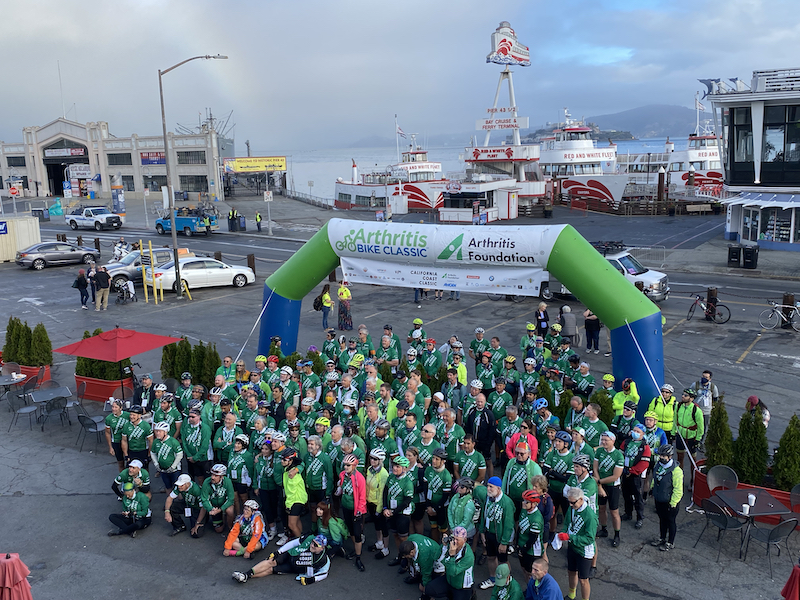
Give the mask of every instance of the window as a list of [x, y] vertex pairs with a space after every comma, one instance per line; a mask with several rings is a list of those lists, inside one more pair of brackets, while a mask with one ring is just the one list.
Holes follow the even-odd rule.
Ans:
[[157, 175], [155, 176], [147, 176], [143, 177], [143, 186], [149, 188], [151, 192], [160, 192], [162, 187], [167, 187], [167, 179], [165, 175]]
[[131, 153], [109, 153], [107, 156], [109, 166], [115, 166], [132, 165], [132, 160]]
[[26, 165], [25, 156], [7, 156], [7, 167], [25, 167]]
[[783, 162], [784, 158], [784, 125], [769, 124], [765, 124], [764, 129], [764, 134], [762, 158], [763, 162]]
[[800, 163], [800, 123], [788, 123], [786, 131], [785, 151], [784, 160], [787, 162], [796, 163]]
[[135, 190], [134, 181], [134, 177], [131, 175], [123, 175], [122, 180], [123, 190], [125, 191], [134, 192]]
[[762, 210], [761, 221], [761, 226], [758, 240], [785, 242], [790, 242], [791, 216], [791, 209], [768, 208]]
[[341, 193], [341, 191], [338, 195], [338, 200], [344, 202], [346, 202], [350, 203], [351, 201], [352, 196], [349, 194]]
[[177, 154], [177, 160], [179, 165], [183, 165], [206, 164], [206, 158], [205, 151], [179, 151]]
[[180, 175], [180, 189], [187, 192], [208, 192], [208, 183], [206, 175]]

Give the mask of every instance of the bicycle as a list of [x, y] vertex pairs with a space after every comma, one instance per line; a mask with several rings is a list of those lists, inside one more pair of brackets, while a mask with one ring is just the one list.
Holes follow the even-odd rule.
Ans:
[[695, 295], [695, 300], [690, 307], [686, 320], [691, 320], [698, 305], [702, 308], [705, 316], [710, 319], [719, 324], [723, 324], [729, 321], [731, 313], [726, 305], [719, 303], [715, 304], [707, 302], [699, 295]]
[[523, 302], [527, 296], [507, 294], [486, 293], [488, 298], [493, 301], [497, 301], [505, 299], [517, 303]]
[[[777, 327], [779, 323], [790, 323], [794, 330], [800, 332], [800, 302], [796, 302], [794, 306], [788, 305], [782, 305], [767, 299], [767, 303], [771, 305], [771, 308], [763, 311], [759, 316], [759, 324], [766, 329], [773, 329]], [[789, 309], [788, 316], [784, 314], [783, 309]]]
[[142, 368], [140, 364], [136, 362], [132, 362], [130, 366], [123, 367], [123, 371], [126, 376], [131, 378], [135, 389], [141, 386], [139, 376], [134, 372], [134, 367]]

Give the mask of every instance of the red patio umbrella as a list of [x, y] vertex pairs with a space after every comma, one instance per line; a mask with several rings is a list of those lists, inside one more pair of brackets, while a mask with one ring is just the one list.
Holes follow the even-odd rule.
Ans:
[[52, 350], [56, 352], [86, 358], [95, 359], [110, 362], [120, 362], [120, 379], [124, 379], [121, 361], [136, 355], [174, 343], [180, 342], [182, 338], [177, 338], [125, 329], [117, 327], [116, 328], [65, 346]]
[[30, 572], [17, 553], [5, 553], [0, 556], [0, 600], [32, 600], [31, 587], [27, 579]]

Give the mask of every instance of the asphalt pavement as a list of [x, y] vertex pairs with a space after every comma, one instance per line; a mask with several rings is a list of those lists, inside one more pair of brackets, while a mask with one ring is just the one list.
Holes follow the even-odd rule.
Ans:
[[[73, 417], [72, 426], [50, 420], [43, 431], [23, 420], [0, 438], [0, 550], [17, 551], [32, 570], [33, 595], [38, 599], [107, 597], [119, 593], [148, 593], [157, 584], [159, 593], [182, 599], [232, 593], [245, 598], [272, 594], [281, 599], [299, 593], [298, 583], [287, 577], [253, 581], [241, 586], [230, 579], [231, 571], [249, 568], [249, 560], [221, 557], [222, 537], [211, 533], [200, 540], [167, 537], [168, 529], [161, 519], [164, 494], [154, 494], [154, 524], [135, 539], [106, 537], [109, 516], [119, 505], [109, 487], [117, 471], [113, 458], [90, 435], [80, 453], [75, 442], [79, 428]], [[784, 291], [800, 292], [800, 285], [784, 275], [798, 271], [794, 253], [761, 251], [758, 272], [725, 270], [726, 245], [720, 238], [722, 217], [632, 218], [573, 214], [559, 208], [551, 223], [570, 222], [590, 239], [612, 239], [664, 247], [664, 269], [670, 276], [673, 296], [661, 305], [667, 321], [664, 331], [666, 381], [678, 387], [693, 384], [703, 368], [711, 368], [728, 404], [734, 431], [748, 394], [758, 393], [773, 411], [768, 436], [774, 446], [797, 405], [794, 401], [800, 382], [799, 335], [790, 330], [762, 331], [756, 319], [767, 298], [779, 299]], [[272, 239], [264, 232], [226, 233], [178, 240], [198, 252], [222, 251], [224, 260], [238, 262], [251, 252], [257, 256], [257, 284], [238, 289], [197, 290], [191, 302], [165, 293], [165, 302], [112, 305], [106, 313], [80, 310], [77, 293], [69, 288], [76, 270], [66, 266], [35, 272], [0, 263], [2, 314], [19, 316], [30, 323], [45, 322], [54, 347], [80, 339], [84, 330], [120, 326], [214, 342], [221, 354], [239, 354], [251, 365], [258, 330], [248, 339], [261, 305], [264, 278], [273, 271], [331, 216], [350, 218], [370, 215], [323, 210], [278, 197], [271, 207], [276, 226]], [[657, 519], [647, 506], [645, 528], [638, 532], [624, 522], [621, 547], [614, 549], [600, 543], [598, 578], [593, 581], [592, 598], [709, 598], [777, 598], [798, 550], [797, 539], [790, 540], [791, 556], [772, 557], [776, 580], [771, 582], [764, 552], [753, 546], [746, 563], [738, 560], [738, 536], [725, 535], [720, 562], [713, 562], [718, 548], [715, 531], [705, 533], [696, 548], [692, 548], [706, 519], [681, 511], [676, 549], [666, 556], [646, 543], [657, 534]], [[425, 300], [418, 309], [410, 290], [356, 284], [353, 288], [353, 323], [365, 323], [375, 335], [387, 321], [402, 335], [415, 317], [422, 317], [429, 334], [441, 339], [455, 333], [467, 341], [476, 325], [514, 349], [537, 302], [494, 302], [479, 294], [462, 294], [460, 302]], [[313, 588], [313, 593], [340, 600], [362, 593], [381, 598], [416, 598], [418, 593], [383, 563], [367, 556], [364, 574], [342, 559], [335, 559], [331, 577]], [[714, 285], [734, 315], [725, 326], [687, 317], [691, 292], [701, 292]], [[299, 346], [320, 345], [323, 336], [319, 316], [311, 307], [311, 294], [302, 314]], [[122, 235], [168, 244], [168, 239], [145, 231], [143, 215], [130, 214]], [[74, 389], [72, 357], [54, 355], [53, 377]], [[566, 592], [565, 555], [551, 550], [551, 572]], [[143, 370], [159, 375], [160, 351], [136, 357]], [[589, 357], [595, 375], [610, 371], [611, 359], [600, 354]], [[264, 202], [236, 199], [232, 203], [249, 218]], [[62, 232], [75, 237], [66, 225], [43, 224], [43, 238]], [[7, 431], [12, 416], [0, 402], [0, 431]], [[104, 257], [118, 232], [102, 232]], [[486, 566], [478, 566], [475, 580], [486, 578]], [[517, 561], [511, 560], [513, 575], [522, 577]], [[103, 407], [92, 404], [87, 410], [100, 415]], [[574, 299], [559, 299], [580, 310]], [[683, 251], [687, 261], [672, 264]], [[95, 238], [95, 232], [85, 231], [85, 241]], [[478, 591], [478, 597], [488, 600], [490, 592]], [[366, 540], [375, 539], [370, 525]]]

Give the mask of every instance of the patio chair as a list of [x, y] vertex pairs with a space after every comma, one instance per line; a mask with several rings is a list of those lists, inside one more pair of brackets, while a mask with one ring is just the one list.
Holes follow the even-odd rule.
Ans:
[[[92, 421], [92, 418], [85, 415], [79, 414], [78, 416], [78, 420], [81, 426], [76, 444], [76, 446], [79, 440], [81, 443], [79, 452], [82, 452], [82, 448], [88, 434], [92, 433], [96, 433], [96, 440], [95, 453], [96, 453], [98, 444], [102, 441], [101, 436], [105, 429], [104, 423]], [[81, 437], [83, 435], [83, 440], [81, 441]]]
[[45, 403], [41, 416], [42, 416], [42, 423], [41, 428], [44, 432], [44, 426], [50, 416], [58, 415], [63, 428], [63, 421], [66, 416], [68, 420], [66, 412], [66, 407], [67, 399], [64, 397], [57, 397]]
[[717, 539], [719, 543], [717, 562], [719, 562], [719, 558], [721, 553], [722, 542], [720, 538], [724, 537], [724, 533], [728, 531], [740, 531], [740, 546], [743, 538], [743, 530], [747, 523], [727, 514], [721, 506], [709, 499], [704, 499], [702, 502], [702, 508], [706, 517], [706, 523], [693, 547], [696, 547], [707, 527], [710, 524], [718, 528], [718, 534]]
[[5, 362], [0, 370], [0, 374], [4, 376], [10, 375], [13, 373], [21, 373], [20, 364], [13, 362]]
[[790, 493], [790, 507], [793, 513], [797, 513], [800, 514], [800, 483], [797, 483], [792, 489]]
[[8, 399], [11, 410], [14, 414], [8, 429], [8, 433], [21, 415], [29, 415], [29, 429], [32, 429], [32, 420], [38, 411], [39, 407], [35, 405], [28, 406], [21, 396], [8, 394]]
[[[735, 489], [738, 484], [738, 477], [735, 471], [729, 467], [724, 465], [716, 465], [710, 469], [706, 475], [708, 488], [712, 496], [717, 488], [730, 489]], [[736, 486], [729, 488], [726, 487], [726, 482], [735, 482]]]
[[787, 555], [791, 557], [788, 545], [788, 538], [798, 524], [798, 519], [794, 518], [782, 522], [771, 529], [764, 529], [754, 524], [750, 529], [745, 547], [744, 556], [744, 560], [746, 560], [749, 544], [751, 539], [757, 542], [765, 545], [770, 567], [770, 577], [773, 578], [773, 572], [771, 562], [771, 547], [774, 546], [778, 549], [778, 556], [780, 556], [780, 543], [783, 542], [787, 551]]
[[22, 400], [26, 405], [31, 393], [35, 390], [38, 380], [38, 376], [33, 376], [25, 382], [21, 390], [16, 392], [16, 396], [22, 399]]
[[44, 366], [41, 366], [37, 374], [37, 379], [39, 383], [38, 387], [40, 387], [44, 384], [45, 368]]

